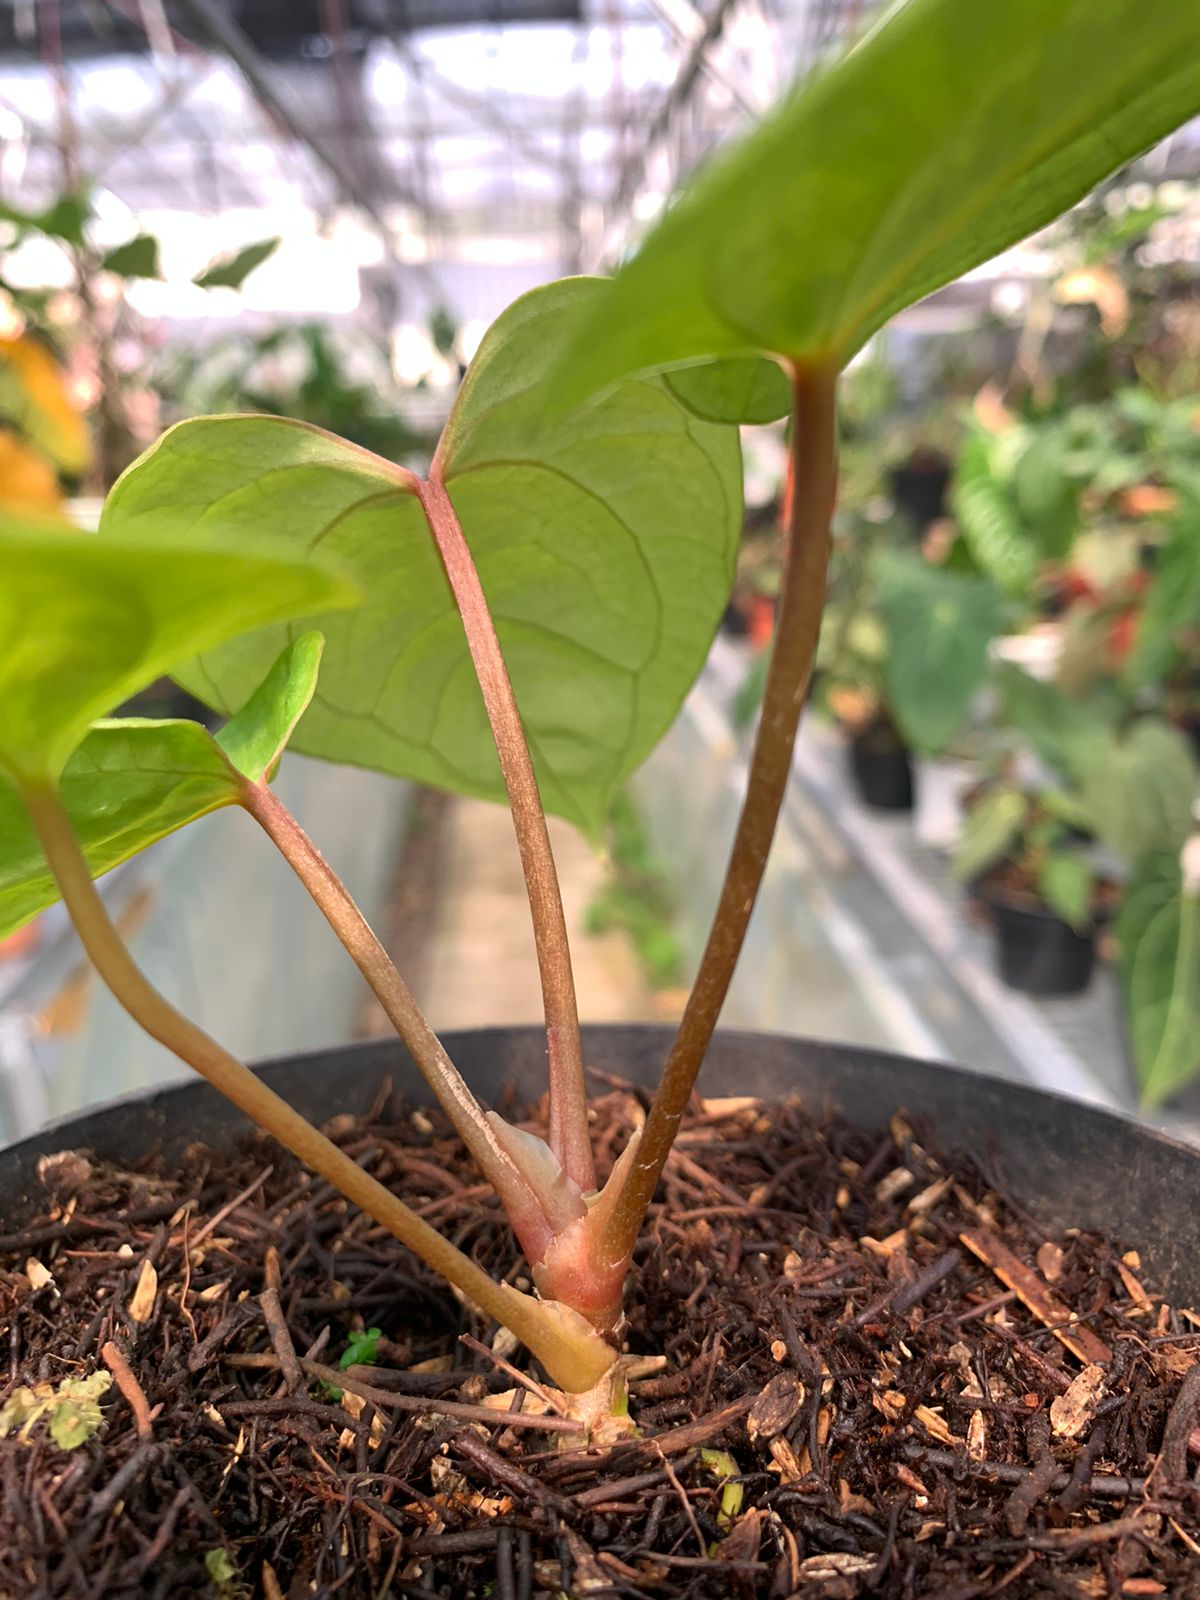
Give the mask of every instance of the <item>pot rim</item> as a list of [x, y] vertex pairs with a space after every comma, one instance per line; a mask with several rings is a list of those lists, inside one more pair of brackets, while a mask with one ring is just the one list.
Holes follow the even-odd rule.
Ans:
[[[1200, 1149], [1107, 1107], [963, 1068], [852, 1045], [836, 1045], [764, 1031], [719, 1030], [711, 1044], [699, 1092], [712, 1098], [748, 1091], [769, 1104], [795, 1094], [812, 1114], [843, 1119], [867, 1129], [887, 1130], [891, 1114], [902, 1109], [945, 1152], [977, 1161], [999, 1189], [1052, 1228], [1085, 1227], [1138, 1248], [1156, 1283], [1186, 1304], [1200, 1301]], [[0, 1152], [0, 1230], [15, 1228], [45, 1200], [37, 1176], [38, 1156], [78, 1146], [119, 1162], [162, 1146], [172, 1161], [193, 1142], [219, 1146], [249, 1130], [249, 1123], [200, 1078], [192, 1078], [135, 1093], [60, 1120]], [[282, 1056], [256, 1068], [303, 1113], [320, 1123], [339, 1111], [357, 1111], [389, 1076], [410, 1108], [433, 1100], [398, 1041], [385, 1040]], [[493, 1104], [512, 1082], [527, 1100], [544, 1092], [545, 1038], [540, 1024], [444, 1033], [445, 1046], [483, 1102]], [[584, 1060], [642, 1085], [655, 1082], [675, 1030], [669, 1023], [584, 1025]]]
[[[876, 1066], [891, 1063], [924, 1072], [960, 1087], [986, 1085], [995, 1091], [1047, 1102], [1062, 1111], [1085, 1111], [1200, 1162], [1200, 1148], [1142, 1121], [1127, 1111], [939, 1059], [911, 1056], [844, 1041], [819, 1039], [767, 1029], [718, 1028], [713, 1042], [753, 1047], [765, 1044], [804, 1047], [866, 1059]], [[136, 1089], [52, 1119], [35, 1132], [0, 1147], [0, 1167], [11, 1156], [56, 1137], [78, 1123], [114, 1112], [173, 1100], [189, 1091], [206, 1091], [220, 1103], [224, 1098], [196, 1075]], [[252, 1070], [261, 1075], [274, 1075], [349, 1053], [359, 1058], [404, 1052], [398, 1040], [372, 1039], [285, 1053], [251, 1063]], [[522, 1023], [444, 1030], [439, 1035], [449, 1054], [464, 1041], [545, 1039], [542, 1024]], [[581, 1023], [585, 1047], [599, 1038], [639, 1035], [662, 1041], [664, 1054], [678, 1031], [672, 1022]], [[756, 1096], [768, 1104], [778, 1104], [785, 1096]], [[389, 1062], [381, 1058], [378, 1069], [386, 1074]], [[721, 1098], [708, 1087], [708, 1098]], [[230, 1105], [231, 1116], [241, 1115]]]

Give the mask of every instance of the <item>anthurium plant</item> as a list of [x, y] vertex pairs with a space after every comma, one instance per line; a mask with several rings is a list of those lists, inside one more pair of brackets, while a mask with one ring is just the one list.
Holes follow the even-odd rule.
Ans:
[[[836, 472], [837, 374], [888, 316], [1041, 225], [1200, 106], [1192, 21], [1176, 0], [911, 0], [891, 9], [871, 35], [708, 170], [615, 280], [558, 282], [515, 302], [486, 336], [423, 478], [321, 432], [276, 418], [216, 418], [180, 424], [116, 484], [95, 540], [9, 531], [0, 544], [0, 767], [30, 826], [5, 825], [0, 890], [15, 922], [60, 893], [98, 970], [134, 1017], [527, 1346], [580, 1408], [615, 1412], [623, 1279], [734, 971], [775, 828], [820, 625]], [[333, 1146], [147, 984], [109, 921], [92, 876], [194, 815], [225, 803], [244, 806], [288, 859], [379, 997], [434, 1094], [501, 1199], [532, 1269], [536, 1295], [493, 1280]], [[740, 520], [740, 460], [733, 422], [790, 394], [794, 489], [779, 621], [746, 797], [709, 941], [646, 1122], [597, 1188], [567, 937], [545, 822], [547, 808], [594, 832], [614, 789], [664, 732], [701, 664], [727, 596]], [[542, 1139], [478, 1106], [338, 880], [270, 788], [271, 773], [288, 739], [297, 750], [509, 801], [525, 868], [546, 1012], [550, 1123]], [[165, 666], [231, 720], [215, 740], [188, 724], [95, 721]]]

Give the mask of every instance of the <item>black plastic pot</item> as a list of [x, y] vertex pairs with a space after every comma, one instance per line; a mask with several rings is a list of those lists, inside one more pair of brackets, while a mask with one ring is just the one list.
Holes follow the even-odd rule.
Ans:
[[[699, 1085], [706, 1094], [755, 1094], [769, 1101], [795, 1095], [816, 1113], [840, 1114], [869, 1129], [884, 1127], [894, 1111], [903, 1107], [937, 1145], [985, 1159], [1009, 1193], [1047, 1228], [1083, 1227], [1106, 1232], [1123, 1246], [1139, 1249], [1150, 1281], [1181, 1304], [1200, 1299], [1200, 1153], [1120, 1116], [1043, 1092], [949, 1067], [868, 1050], [752, 1033], [726, 1032], [714, 1038]], [[248, 1128], [245, 1118], [201, 1081], [143, 1094], [73, 1117], [0, 1153], [0, 1228], [17, 1228], [44, 1199], [35, 1175], [38, 1157], [65, 1148], [85, 1148], [118, 1162], [132, 1161], [160, 1144], [168, 1161], [178, 1160], [193, 1141], [226, 1147]], [[429, 1093], [399, 1045], [373, 1042], [270, 1063], [260, 1069], [264, 1079], [316, 1122], [370, 1103], [386, 1077], [410, 1105], [428, 1104]], [[510, 1082], [528, 1098], [544, 1089], [545, 1039], [540, 1028], [478, 1030], [444, 1037], [449, 1051], [481, 1098], [493, 1102]], [[655, 1082], [674, 1032], [666, 1026], [584, 1028], [584, 1056], [589, 1065], [645, 1085]]]
[[891, 811], [911, 811], [914, 803], [914, 776], [910, 753], [895, 737], [874, 728], [853, 737], [850, 746], [851, 766], [857, 791], [864, 804], [873, 809]]
[[896, 505], [910, 517], [918, 533], [923, 533], [930, 523], [946, 516], [946, 501], [951, 473], [950, 465], [940, 453], [935, 451], [918, 451], [906, 463], [892, 469], [889, 474], [889, 483]]
[[995, 927], [1001, 978], [1009, 987], [1040, 997], [1065, 996], [1082, 993], [1089, 985], [1095, 965], [1096, 939], [1094, 927], [1081, 934], [1038, 901], [1018, 899], [983, 881], [976, 886], [975, 895], [987, 909]]

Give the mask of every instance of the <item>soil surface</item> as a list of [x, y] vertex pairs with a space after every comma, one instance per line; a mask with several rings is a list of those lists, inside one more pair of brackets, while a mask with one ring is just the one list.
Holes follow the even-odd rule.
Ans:
[[[563, 1448], [564, 1426], [507, 1337], [482, 1323], [381, 1231], [265, 1141], [249, 1141], [233, 1156], [193, 1150], [183, 1176], [124, 1172], [67, 1156], [47, 1164], [45, 1216], [0, 1242], [0, 1416], [25, 1418], [0, 1444], [0, 1595], [11, 1597], [235, 1596], [530, 1600], [534, 1595], [934, 1600], [1200, 1596], [1200, 1490], [1192, 1476], [1200, 1435], [1200, 1316], [1162, 1302], [1121, 1245], [1078, 1233], [1051, 1238], [1005, 1196], [1003, 1174], [933, 1155], [900, 1117], [886, 1136], [816, 1124], [800, 1110], [712, 1100], [689, 1116], [643, 1240], [628, 1296], [629, 1350], [651, 1357], [630, 1387], [640, 1438], [608, 1449]], [[440, 1124], [389, 1103], [386, 1088], [363, 1118], [339, 1117], [331, 1129], [349, 1151], [491, 1270], [524, 1281], [499, 1214]], [[623, 1142], [638, 1102], [609, 1080], [594, 1126], [603, 1171]], [[63, 1379], [114, 1380], [99, 1400], [64, 1409]], [[354, 1331], [382, 1330], [355, 1368], [336, 1371]], [[63, 1450], [54, 1430], [92, 1435]]]

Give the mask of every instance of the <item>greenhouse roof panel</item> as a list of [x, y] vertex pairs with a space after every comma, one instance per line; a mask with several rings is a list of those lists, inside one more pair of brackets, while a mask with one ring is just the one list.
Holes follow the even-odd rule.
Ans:
[[[360, 45], [372, 39], [434, 28], [581, 21], [581, 0], [344, 0], [345, 31]], [[276, 58], [321, 56], [324, 36], [321, 0], [221, 0], [219, 8], [263, 54]], [[97, 54], [144, 53], [157, 47], [140, 18], [138, 8], [92, 0], [57, 0], [57, 37], [67, 59]], [[0, 0], [0, 56], [40, 59], [45, 51], [47, 22], [29, 0]], [[185, 41], [198, 42], [192, 7], [180, 0], [164, 0], [150, 9], [160, 14], [164, 28]]]

